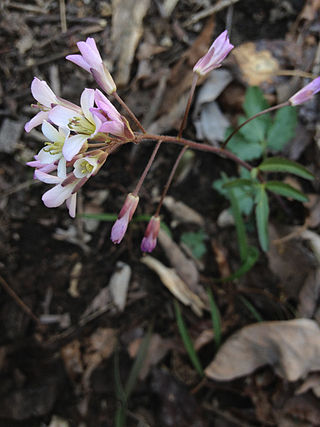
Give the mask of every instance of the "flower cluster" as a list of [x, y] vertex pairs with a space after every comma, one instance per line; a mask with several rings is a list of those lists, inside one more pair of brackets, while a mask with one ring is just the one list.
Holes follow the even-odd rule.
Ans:
[[[32, 105], [40, 111], [24, 126], [27, 133], [37, 126], [41, 126], [46, 143], [27, 165], [35, 168], [34, 178], [54, 186], [43, 194], [42, 199], [45, 205], [50, 208], [59, 206], [65, 202], [71, 217], [75, 217], [77, 192], [87, 181], [92, 176], [96, 175], [106, 160], [109, 154], [122, 144], [142, 141], [138, 134], [134, 134], [127, 119], [120, 114], [103, 92], [116, 98], [143, 132], [142, 136], [148, 136], [139, 121], [118, 95], [116, 86], [109, 72], [105, 66], [93, 38], [87, 38], [86, 42], [78, 42], [79, 54], [67, 56], [67, 59], [89, 72], [96, 81], [102, 92], [98, 89], [83, 89], [79, 106], [55, 95], [46, 82], [35, 77], [31, 85], [31, 92], [38, 104]], [[222, 62], [234, 47], [229, 40], [228, 34], [225, 30], [213, 43], [208, 51], [196, 64], [193, 69], [195, 81], [178, 136], [179, 142], [189, 110], [197, 78], [221, 66]], [[161, 143], [167, 137], [157, 136], [159, 141], [134, 191], [128, 195], [111, 232], [111, 238], [114, 243], [120, 243], [122, 240], [139, 202], [138, 192]], [[150, 252], [155, 248], [160, 227], [159, 209], [173, 176], [172, 171], [155, 215], [151, 217], [141, 244], [141, 251]], [[291, 97], [286, 105], [298, 105], [308, 100], [316, 93], [320, 91], [320, 76]], [[191, 142], [195, 146], [204, 145]]]

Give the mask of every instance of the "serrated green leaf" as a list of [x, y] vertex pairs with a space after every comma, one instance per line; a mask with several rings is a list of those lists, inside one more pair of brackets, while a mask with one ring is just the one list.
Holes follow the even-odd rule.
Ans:
[[274, 122], [268, 131], [267, 140], [267, 148], [276, 151], [281, 151], [287, 142], [291, 140], [295, 133], [295, 129], [297, 125], [297, 113], [295, 107], [288, 106], [278, 110], [275, 116]]
[[[235, 193], [235, 197], [237, 198], [241, 212], [246, 215], [248, 215], [251, 213], [253, 206], [253, 200], [254, 194], [251, 188], [244, 188], [238, 187], [234, 189]], [[224, 187], [224, 184], [230, 180], [238, 179], [233, 176], [228, 178], [224, 173], [224, 177], [218, 180], [213, 183], [213, 188], [217, 191], [227, 199], [230, 200], [228, 192], [228, 189]]]
[[268, 234], [268, 227], [269, 209], [268, 198], [267, 194], [263, 185], [261, 185], [257, 194], [256, 209], [255, 207], [256, 220], [259, 242], [263, 251], [267, 252], [269, 243]]
[[278, 181], [268, 181], [266, 184], [266, 189], [270, 191], [286, 197], [288, 198], [292, 198], [299, 201], [303, 202], [307, 202], [308, 201], [308, 197], [298, 190], [288, 184]]
[[301, 177], [310, 180], [314, 179], [314, 175], [311, 173], [304, 167], [298, 163], [284, 158], [276, 157], [272, 157], [263, 161], [258, 167], [259, 170], [269, 172], [279, 172], [290, 173]]
[[[247, 139], [239, 133], [235, 134], [229, 142], [227, 148], [236, 155], [243, 160], [248, 161], [262, 157], [261, 156], [263, 151], [262, 146], [258, 141], [260, 137], [257, 137], [257, 132], [255, 130], [253, 135], [244, 133], [247, 136], [253, 136]], [[245, 129], [247, 125], [245, 125], [243, 129]], [[261, 133], [259, 130], [259, 136]], [[248, 125], [249, 126], [250, 122]]]
[[182, 242], [189, 247], [193, 255], [196, 259], [200, 259], [206, 252], [206, 247], [204, 243], [206, 236], [202, 229], [197, 232], [186, 232], [181, 235], [181, 242]]
[[268, 103], [264, 97], [263, 93], [259, 87], [255, 86], [252, 86], [247, 89], [243, 106], [245, 112], [248, 117], [250, 117], [259, 112], [269, 107]]
[[248, 246], [248, 250], [247, 257], [243, 263], [238, 270], [229, 276], [225, 278], [221, 279], [219, 279], [219, 281], [224, 282], [230, 281], [241, 277], [249, 271], [255, 264], [259, 257], [259, 253], [258, 249], [252, 246]]
[[[270, 118], [267, 114], [258, 117], [250, 121], [246, 124], [239, 130], [239, 134], [247, 141], [253, 144], [257, 144], [261, 145], [266, 139], [268, 127], [271, 125]], [[239, 125], [248, 119], [243, 116], [239, 118], [238, 123]]]

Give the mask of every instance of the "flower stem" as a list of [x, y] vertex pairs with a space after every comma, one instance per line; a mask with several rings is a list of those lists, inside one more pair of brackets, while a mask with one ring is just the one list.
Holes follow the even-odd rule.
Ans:
[[118, 94], [117, 92], [113, 92], [113, 95], [115, 98], [121, 105], [126, 111], [128, 114], [140, 129], [143, 133], [146, 133], [146, 131], [140, 122], [132, 111], [128, 106], [122, 99]]
[[285, 102], [268, 108], [260, 112], [249, 118], [235, 129], [227, 138], [223, 143], [222, 145], [222, 149], [224, 149], [233, 136], [245, 125], [254, 119], [262, 115], [270, 112], [290, 105], [289, 101], [287, 101]]
[[154, 216], [159, 216], [160, 210], [164, 199], [166, 195], [174, 177], [177, 168], [181, 159], [185, 152], [188, 148], [188, 146], [184, 146], [181, 150], [173, 166], [165, 186], [161, 195], [161, 198], [158, 205], [155, 213]]
[[197, 73], [194, 73], [193, 78], [192, 85], [190, 89], [188, 100], [185, 111], [183, 119], [181, 123], [180, 128], [178, 134], [178, 138], [180, 138], [181, 137], [187, 121], [191, 105], [195, 90], [196, 86], [199, 76]]
[[146, 166], [132, 194], [135, 196], [137, 196], [143, 183], [146, 176], [150, 168], [159, 149], [162, 142], [163, 141], [159, 140], [154, 148], [152, 153]]

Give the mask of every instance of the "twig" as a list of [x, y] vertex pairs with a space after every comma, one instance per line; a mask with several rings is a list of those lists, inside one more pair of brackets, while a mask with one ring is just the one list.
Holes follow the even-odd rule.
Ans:
[[67, 28], [66, 11], [65, 0], [59, 0], [60, 14], [61, 27], [62, 33], [66, 33], [67, 32]]
[[183, 23], [183, 27], [187, 27], [199, 21], [200, 20], [220, 11], [227, 7], [236, 3], [241, 0], [222, 0], [213, 6], [194, 15], [189, 19]]
[[146, 133], [145, 129], [132, 111], [128, 106], [117, 93], [118, 92], [114, 92], [113, 95], [115, 98], [126, 111], [128, 114], [136, 124], [143, 133]]
[[7, 294], [11, 296], [14, 300], [21, 308], [26, 314], [36, 322], [38, 326], [42, 327], [42, 325], [39, 319], [35, 316], [31, 310], [23, 301], [13, 290], [5, 280], [5, 279], [0, 276], [0, 283], [3, 288], [7, 293]]

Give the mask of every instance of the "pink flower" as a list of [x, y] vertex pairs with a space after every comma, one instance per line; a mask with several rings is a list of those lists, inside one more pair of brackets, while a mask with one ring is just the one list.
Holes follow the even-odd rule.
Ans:
[[230, 43], [227, 30], [226, 30], [218, 36], [212, 44], [208, 52], [201, 58], [199, 60], [194, 67], [193, 71], [203, 76], [214, 69], [219, 68], [222, 64], [222, 62], [228, 54], [233, 48], [234, 46]]
[[95, 102], [98, 108], [92, 108], [91, 112], [98, 117], [101, 121], [101, 126], [98, 131], [104, 133], [109, 133], [116, 136], [128, 138], [129, 139], [134, 137], [134, 135], [127, 120], [122, 116], [108, 99], [98, 88], [95, 92]]
[[86, 42], [81, 41], [77, 43], [77, 45], [80, 51], [81, 55], [68, 55], [66, 59], [74, 63], [87, 71], [92, 74], [94, 78], [98, 84], [103, 90], [109, 94], [113, 94], [116, 90], [116, 86], [109, 72], [105, 66], [98, 50], [94, 38], [87, 38]]
[[29, 121], [25, 125], [25, 131], [29, 132], [35, 127], [43, 123], [43, 121], [48, 120], [49, 113], [55, 106], [59, 104], [68, 106], [70, 108], [77, 109], [78, 107], [71, 103], [61, 98], [57, 97], [45, 81], [42, 81], [35, 77], [34, 78], [31, 85], [31, 91], [33, 96], [39, 105], [40, 111]]
[[130, 222], [139, 202], [139, 197], [135, 196], [131, 193], [129, 193], [122, 208], [120, 212], [117, 220], [112, 228], [111, 235], [111, 240], [115, 243], [120, 243], [124, 236], [128, 226], [129, 221]]
[[320, 76], [319, 76], [299, 91], [289, 99], [290, 104], [293, 106], [301, 104], [307, 101], [313, 97], [313, 95], [314, 95], [320, 91]]
[[68, 137], [63, 146], [62, 151], [63, 155], [67, 161], [71, 161], [81, 150], [84, 145], [86, 144], [88, 139], [94, 137], [101, 126], [100, 118], [90, 112], [94, 104], [94, 89], [84, 89], [80, 101], [81, 109], [77, 112], [69, 108], [62, 106], [55, 107], [49, 114], [49, 119], [55, 124], [61, 127], [68, 128], [77, 134]]
[[157, 243], [157, 238], [159, 233], [160, 227], [160, 220], [159, 216], [152, 216], [149, 222], [143, 239], [141, 243], [141, 251], [151, 253], [154, 249]]

